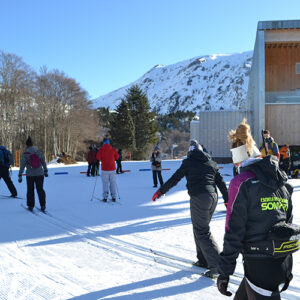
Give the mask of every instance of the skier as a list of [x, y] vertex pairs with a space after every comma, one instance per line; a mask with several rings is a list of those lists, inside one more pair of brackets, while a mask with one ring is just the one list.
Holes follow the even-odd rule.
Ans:
[[112, 201], [115, 202], [116, 200], [117, 187], [116, 184], [116, 174], [115, 169], [116, 171], [115, 160], [119, 160], [119, 156], [115, 148], [112, 147], [108, 138], [104, 138], [102, 147], [98, 150], [96, 158], [101, 162], [101, 170], [102, 170], [101, 174], [103, 189], [103, 201], [106, 202], [109, 194], [109, 187], [110, 189], [111, 194], [112, 198]]
[[280, 156], [279, 167], [283, 170], [284, 170], [288, 177], [290, 174], [291, 161], [290, 154], [289, 146], [290, 145], [286, 144], [281, 147], [279, 152]]
[[160, 184], [161, 187], [163, 184], [163, 179], [161, 173], [161, 159], [162, 161], [161, 155], [159, 151], [159, 147], [157, 146], [155, 146], [154, 150], [150, 159], [150, 161], [152, 164], [153, 182], [154, 183], [153, 187], [157, 187], [157, 177], [158, 177]]
[[196, 140], [191, 140], [187, 158], [184, 159], [180, 167], [164, 185], [157, 190], [151, 199], [154, 201], [170, 190], [174, 186], [185, 176], [187, 181], [187, 187], [190, 198], [190, 207], [193, 230], [196, 247], [198, 261], [193, 264], [197, 266], [209, 268], [205, 275], [213, 278], [217, 276], [217, 267], [219, 256], [219, 251], [218, 246], [211, 233], [209, 224], [218, 202], [217, 187], [219, 188], [223, 196], [224, 202], [227, 203], [228, 199], [227, 187], [219, 171], [216, 163], [212, 160], [208, 154], [204, 153], [201, 147]]
[[[223, 295], [231, 296], [231, 292], [227, 290], [230, 275], [234, 273], [237, 258], [242, 252], [245, 275], [233, 299], [237, 300], [252, 299], [256, 300], [265, 299], [274, 300], [280, 299], [279, 284], [284, 283], [286, 289], [291, 278], [292, 260], [291, 254], [286, 254], [282, 257], [276, 257], [274, 249], [275, 238], [277, 230], [282, 233], [281, 222], [289, 223], [292, 219], [292, 206], [291, 197], [293, 188], [287, 182], [287, 175], [278, 168], [278, 160], [272, 155], [261, 158], [252, 138], [250, 127], [245, 120], [238, 126], [238, 130], [232, 130], [228, 137], [232, 141], [231, 148], [233, 162], [238, 168], [239, 174], [232, 179], [229, 186], [229, 197], [226, 220], [223, 250], [220, 256], [218, 270], [220, 274], [217, 280], [217, 288]], [[282, 227], [287, 227], [285, 223]]]
[[35, 185], [39, 199], [40, 206], [42, 211], [45, 211], [46, 207], [46, 195], [44, 189], [43, 190], [44, 177], [48, 177], [48, 170], [45, 161], [44, 157], [37, 147], [33, 146], [33, 142], [30, 136], [26, 139], [26, 144], [27, 148], [21, 157], [21, 163], [18, 178], [18, 180], [21, 184], [22, 180], [22, 175], [26, 166], [27, 197], [27, 205], [29, 210], [32, 211], [35, 204], [34, 189]]
[[117, 174], [121, 174], [123, 173], [122, 168], [122, 163], [121, 165], [122, 157], [122, 149], [120, 149], [118, 150], [119, 158], [117, 161], [117, 168], [116, 172]]
[[90, 174], [94, 177], [95, 176], [95, 172], [97, 164], [97, 160], [96, 155], [97, 154], [96, 150], [92, 147], [90, 145], [89, 150], [89, 151], [87, 155], [88, 166], [87, 175], [89, 178]]
[[263, 130], [262, 133], [263, 142], [260, 145], [259, 150], [261, 153], [262, 157], [264, 157], [268, 155], [273, 155], [277, 157], [278, 159], [280, 158], [279, 151], [277, 143], [276, 144], [274, 140], [270, 135], [270, 131], [268, 130]]
[[16, 196], [17, 198], [17, 191], [10, 177], [9, 170], [10, 166], [14, 163], [12, 154], [11, 153], [5, 146], [0, 146], [0, 181], [2, 177], [7, 186], [11, 194], [11, 197], [15, 198]]

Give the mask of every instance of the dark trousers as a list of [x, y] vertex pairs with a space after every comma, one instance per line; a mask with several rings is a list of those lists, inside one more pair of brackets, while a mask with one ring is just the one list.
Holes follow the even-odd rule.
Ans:
[[95, 176], [96, 164], [97, 163], [89, 163], [88, 166], [87, 175], [88, 177], [91, 173], [92, 176]]
[[209, 268], [211, 269], [216, 268], [218, 264], [219, 256], [220, 251], [217, 244], [212, 235], [210, 229], [210, 222], [213, 214], [217, 205], [218, 197], [216, 193], [202, 193], [195, 196], [191, 196], [190, 203], [190, 207], [191, 217], [193, 228], [194, 238], [196, 246], [197, 256], [198, 260]]
[[163, 185], [163, 181], [161, 173], [161, 171], [152, 170], [154, 171], [152, 171], [153, 173], [153, 180], [154, 186], [157, 186], [158, 183], [157, 178], [158, 177], [160, 184], [161, 187]]
[[279, 166], [282, 170], [284, 170], [288, 177], [290, 174], [290, 159], [288, 158], [285, 159], [280, 161]]
[[121, 160], [117, 160], [117, 166], [116, 173], [118, 174], [123, 172], [122, 169], [122, 167]]
[[44, 176], [28, 176], [26, 177], [27, 185], [27, 206], [34, 207], [35, 203], [34, 187], [36, 187], [37, 192], [40, 204], [40, 206], [45, 206], [46, 204], [46, 196], [45, 192], [43, 188]]
[[12, 195], [17, 195], [17, 191], [9, 175], [9, 168], [7, 167], [1, 166], [0, 169], [0, 180], [2, 177], [5, 183], [6, 183], [7, 187]]
[[281, 298], [279, 292], [279, 285], [288, 281], [292, 278], [292, 256], [290, 255], [286, 257], [278, 259], [256, 260], [251, 260], [245, 259], [244, 262], [245, 275], [250, 282], [255, 285], [268, 291], [275, 292], [270, 296], [263, 295], [254, 290], [250, 285], [244, 277], [235, 295], [234, 300], [280, 300]]

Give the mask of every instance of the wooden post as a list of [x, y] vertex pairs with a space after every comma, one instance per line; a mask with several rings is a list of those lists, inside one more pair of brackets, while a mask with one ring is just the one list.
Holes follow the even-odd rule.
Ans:
[[16, 150], [15, 155], [15, 165], [16, 167], [20, 167], [20, 150]]

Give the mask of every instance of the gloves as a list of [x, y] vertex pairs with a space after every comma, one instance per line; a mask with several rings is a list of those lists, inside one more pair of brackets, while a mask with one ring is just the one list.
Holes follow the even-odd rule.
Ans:
[[48, 177], [48, 170], [44, 171], [44, 176], [47, 177]]
[[157, 190], [153, 196], [152, 199], [152, 201], [156, 201], [156, 199], [158, 199], [163, 195], [160, 190]]
[[220, 293], [226, 296], [230, 296], [233, 294], [227, 290], [229, 281], [229, 276], [227, 276], [219, 275], [217, 279], [217, 286]]
[[22, 181], [22, 175], [19, 175], [18, 178], [18, 182], [21, 183]]

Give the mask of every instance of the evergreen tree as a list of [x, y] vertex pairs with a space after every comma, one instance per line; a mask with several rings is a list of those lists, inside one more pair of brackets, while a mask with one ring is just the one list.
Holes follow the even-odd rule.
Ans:
[[108, 108], [100, 107], [98, 108], [97, 109], [97, 110], [99, 118], [99, 124], [100, 126], [108, 128], [109, 126], [110, 117], [110, 113]]
[[116, 112], [111, 115], [109, 123], [109, 128], [110, 128], [109, 132], [112, 140], [115, 146], [122, 149], [127, 149], [134, 153], [135, 149], [135, 128], [127, 102], [123, 98], [120, 104], [116, 107]]
[[132, 117], [135, 129], [135, 149], [136, 149], [133, 153], [133, 159], [141, 159], [145, 158], [146, 150], [148, 145], [152, 143], [152, 144], [157, 142], [156, 133], [156, 129], [154, 119], [154, 114], [150, 110], [150, 106], [146, 94], [140, 89], [138, 85], [134, 85], [128, 89], [126, 94], [125, 99], [129, 107], [130, 112]]

